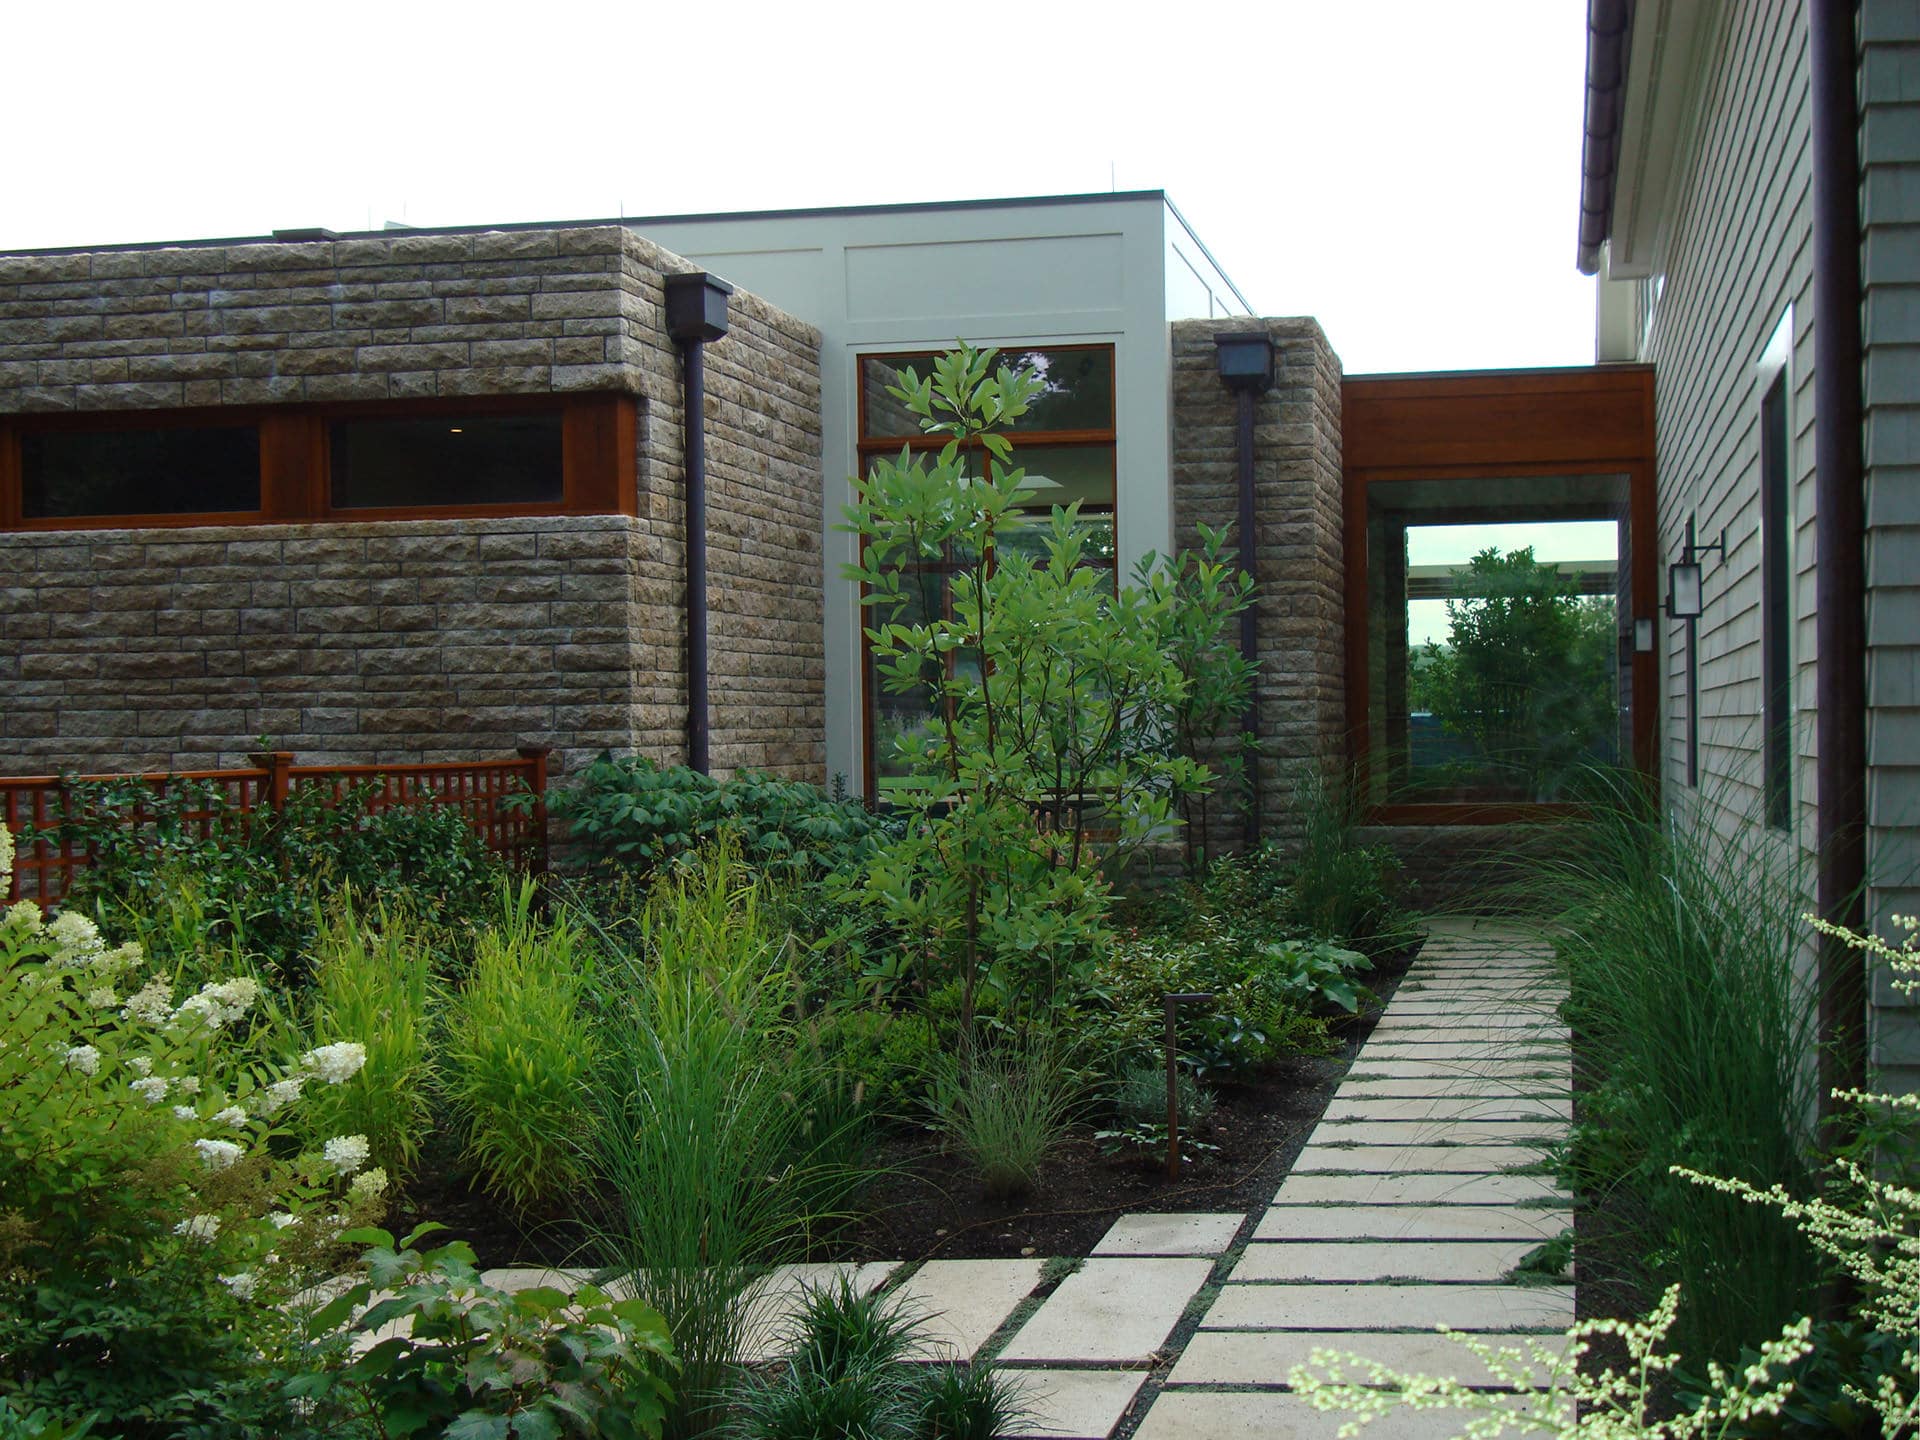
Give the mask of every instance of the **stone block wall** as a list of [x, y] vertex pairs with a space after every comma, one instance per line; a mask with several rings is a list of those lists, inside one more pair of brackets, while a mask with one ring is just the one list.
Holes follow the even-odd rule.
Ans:
[[[1305, 764], [1343, 771], [1346, 757], [1344, 592], [1340, 364], [1317, 323], [1310, 319], [1220, 319], [1173, 324], [1173, 495], [1177, 541], [1183, 548], [1198, 545], [1197, 523], [1235, 530], [1238, 508], [1236, 401], [1217, 376], [1215, 334], [1265, 329], [1276, 345], [1276, 387], [1256, 401], [1254, 455], [1260, 725], [1263, 751], [1259, 782], [1262, 834], [1284, 845], [1299, 833], [1291, 797], [1296, 773]], [[1243, 831], [1240, 818], [1225, 814], [1213, 828], [1214, 838], [1232, 844]]]
[[[603, 748], [683, 760], [686, 700], [681, 388], [677, 353], [661, 327], [662, 275], [696, 268], [620, 226], [0, 256], [0, 414], [609, 391], [634, 397], [638, 409], [635, 514], [0, 532], [0, 773], [211, 766], [235, 761], [264, 736], [305, 763], [478, 758], [532, 743], [555, 745], [560, 774]], [[734, 295], [732, 334], [707, 348], [710, 588], [715, 770], [751, 765], [809, 781], [824, 779], [819, 335], [809, 326], [746, 293]]]

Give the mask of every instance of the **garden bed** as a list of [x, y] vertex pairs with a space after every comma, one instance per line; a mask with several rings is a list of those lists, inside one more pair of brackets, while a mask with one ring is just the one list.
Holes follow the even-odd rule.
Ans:
[[[1080, 1128], [1048, 1161], [1035, 1192], [1016, 1203], [988, 1201], [964, 1159], [944, 1151], [934, 1134], [899, 1126], [877, 1138], [870, 1160], [877, 1176], [862, 1198], [865, 1215], [823, 1248], [816, 1258], [848, 1260], [1086, 1256], [1119, 1214], [1146, 1211], [1245, 1211], [1266, 1203], [1279, 1187], [1420, 948], [1418, 943], [1382, 957], [1365, 979], [1377, 1004], [1331, 1026], [1340, 1049], [1325, 1057], [1296, 1056], [1275, 1064], [1247, 1083], [1220, 1086], [1203, 1139], [1220, 1148], [1189, 1163], [1178, 1181], [1168, 1180], [1161, 1159], [1104, 1154], [1089, 1125]], [[587, 1231], [572, 1218], [518, 1220], [431, 1156], [405, 1196], [398, 1228], [430, 1217], [449, 1228], [443, 1238], [471, 1243], [484, 1266], [581, 1264], [587, 1257]]]

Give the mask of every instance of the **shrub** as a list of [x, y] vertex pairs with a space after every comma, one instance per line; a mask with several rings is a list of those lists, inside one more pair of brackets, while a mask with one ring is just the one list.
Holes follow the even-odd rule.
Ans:
[[989, 1440], [1014, 1430], [1026, 1416], [1007, 1380], [991, 1367], [930, 1362], [919, 1319], [888, 1295], [861, 1292], [844, 1279], [810, 1292], [791, 1326], [794, 1355], [778, 1373], [749, 1378], [735, 1395], [737, 1412], [726, 1432], [736, 1440]]
[[215, 783], [173, 780], [161, 791], [141, 780], [73, 781], [68, 785], [68, 811], [49, 836], [89, 852], [94, 863], [79, 870], [64, 908], [87, 907], [107, 931], [136, 938], [158, 958], [194, 963], [209, 946], [252, 954], [283, 983], [304, 985], [318, 915], [346, 883], [411, 912], [429, 929], [458, 933], [483, 911], [502, 866], [456, 807], [427, 800], [371, 811], [372, 785], [349, 786], [337, 797], [321, 786], [297, 788], [280, 810], [240, 814]]
[[1011, 1199], [1030, 1191], [1048, 1154], [1058, 1147], [1070, 1128], [1078, 1099], [1076, 1077], [1053, 1044], [1043, 1036], [1031, 1036], [990, 1051], [971, 1049], [957, 1058], [944, 1058], [931, 1107], [935, 1124], [945, 1140], [967, 1158], [991, 1200]]
[[544, 927], [533, 915], [534, 885], [528, 880], [502, 892], [501, 916], [477, 938], [472, 967], [448, 1012], [444, 1059], [445, 1090], [467, 1160], [488, 1192], [524, 1216], [562, 1199], [581, 1184], [592, 1116], [586, 1089], [594, 1068], [596, 1045], [585, 1007], [591, 981], [584, 935], [564, 918]]
[[[1116, 1118], [1125, 1126], [1158, 1124], [1164, 1128], [1167, 1114], [1167, 1091], [1164, 1067], [1132, 1066], [1123, 1072], [1115, 1088], [1112, 1104]], [[1175, 1084], [1175, 1102], [1180, 1123], [1183, 1128], [1201, 1125], [1213, 1115], [1216, 1097], [1190, 1071], [1177, 1070]]]
[[598, 981], [599, 1055], [593, 1094], [599, 1107], [593, 1167], [612, 1197], [599, 1237], [614, 1262], [666, 1318], [684, 1368], [669, 1431], [696, 1434], [723, 1398], [741, 1336], [740, 1298], [764, 1266], [797, 1256], [822, 1221], [839, 1215], [861, 1176], [849, 1158], [855, 1128], [823, 1062], [806, 1048], [789, 1015], [792, 981], [761, 913], [761, 885], [724, 842], [693, 864], [662, 879], [642, 919], [642, 951], [614, 956]]
[[769, 875], [807, 882], [856, 863], [869, 851], [879, 823], [859, 802], [833, 798], [817, 787], [746, 771], [721, 781], [684, 766], [661, 767], [642, 757], [615, 758], [605, 753], [584, 770], [575, 784], [549, 797], [549, 812], [567, 825], [569, 835], [595, 863], [646, 873], [717, 838], [724, 829], [733, 836], [742, 858]]
[[436, 1226], [421, 1226], [400, 1243], [381, 1230], [354, 1230], [345, 1238], [366, 1243], [365, 1277], [313, 1315], [312, 1329], [362, 1343], [359, 1352], [332, 1366], [290, 1380], [288, 1396], [318, 1410], [317, 1417], [372, 1424], [378, 1433], [450, 1440], [497, 1436], [632, 1440], [659, 1435], [672, 1392], [665, 1375], [674, 1359], [662, 1317], [638, 1300], [615, 1301], [591, 1285], [569, 1294], [545, 1286], [508, 1292], [482, 1282], [471, 1250], [459, 1241], [423, 1254], [413, 1247]]
[[1677, 1283], [1683, 1297], [1675, 1331], [1684, 1354], [1728, 1360], [1806, 1309], [1816, 1280], [1812, 1251], [1776, 1214], [1674, 1176], [1675, 1166], [1805, 1194], [1812, 1185], [1812, 1011], [1795, 983], [1800, 898], [1795, 877], [1765, 861], [1759, 836], [1751, 837], [1753, 858], [1729, 863], [1708, 819], [1663, 821], [1626, 778], [1542, 865], [1535, 883], [1561, 909], [1554, 946], [1570, 992], [1565, 1011], [1574, 1029], [1582, 1070], [1592, 1078], [1562, 1164], [1564, 1179], [1586, 1200], [1578, 1258], [1583, 1282], [1595, 1296], [1610, 1288], [1623, 1309]]
[[367, 1056], [359, 1073], [346, 1083], [316, 1092], [305, 1113], [310, 1135], [357, 1133], [367, 1136], [374, 1161], [401, 1183], [413, 1172], [431, 1119], [429, 1093], [433, 1072], [428, 1038], [440, 992], [431, 974], [431, 956], [415, 924], [401, 911], [381, 905], [370, 916], [354, 907], [351, 892], [343, 892], [320, 928], [315, 948], [311, 1038], [314, 1046], [357, 1040]]
[[847, 1007], [830, 1011], [821, 1025], [821, 1046], [841, 1071], [859, 1087], [863, 1101], [881, 1113], [900, 1116], [918, 1112], [931, 1090], [942, 1046], [941, 1032], [933, 1017], [921, 1011], [894, 1011], [872, 1008]]
[[[149, 975], [137, 946], [108, 947], [85, 916], [69, 912], [50, 922], [25, 901], [0, 916], [0, 1155], [0, 1396], [70, 1423], [96, 1413], [128, 1440], [148, 1440], [246, 1413], [274, 1434], [292, 1422], [261, 1411], [260, 1352], [277, 1350], [288, 1335], [281, 1302], [322, 1262], [342, 1224], [378, 1217], [386, 1177], [367, 1170], [364, 1137], [336, 1136], [318, 1151], [295, 1153], [279, 1128], [308, 1090], [347, 1080], [363, 1058], [354, 1042], [316, 1050], [298, 1062], [276, 1063], [247, 1040], [260, 987], [248, 977], [209, 983], [180, 999], [171, 980]], [[0, 826], [0, 885], [11, 862], [11, 839]]]
[[1089, 1053], [1101, 1056], [1113, 1074], [1163, 1063], [1164, 1027], [1163, 997], [1169, 993], [1211, 993], [1211, 1003], [1183, 1006], [1178, 1019], [1182, 1062], [1205, 1077], [1244, 1075], [1285, 1055], [1325, 1053], [1330, 1043], [1324, 1022], [1315, 1017], [1293, 960], [1301, 951], [1289, 945], [1246, 945], [1227, 935], [1198, 940], [1163, 940], [1133, 936], [1117, 942], [1097, 967], [1074, 1024]]
[[1295, 796], [1303, 830], [1285, 888], [1287, 914], [1292, 923], [1312, 935], [1377, 954], [1407, 943], [1414, 935], [1411, 921], [1397, 901], [1400, 863], [1387, 846], [1360, 846], [1354, 833], [1360, 818], [1352, 784], [1332, 782], [1316, 767], [1306, 767], [1297, 782]]

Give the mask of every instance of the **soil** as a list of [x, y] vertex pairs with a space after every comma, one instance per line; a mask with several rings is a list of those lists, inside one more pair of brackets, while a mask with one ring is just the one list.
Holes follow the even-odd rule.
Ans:
[[[935, 1136], [897, 1128], [878, 1137], [871, 1162], [878, 1176], [858, 1201], [867, 1216], [824, 1243], [819, 1258], [852, 1260], [1085, 1256], [1120, 1213], [1151, 1211], [1246, 1211], [1271, 1199], [1420, 948], [1417, 944], [1380, 958], [1365, 979], [1377, 1002], [1358, 1016], [1342, 1017], [1331, 1027], [1339, 1048], [1327, 1057], [1294, 1057], [1270, 1067], [1246, 1083], [1218, 1087], [1215, 1112], [1199, 1137], [1219, 1149], [1192, 1157], [1177, 1180], [1167, 1177], [1163, 1158], [1104, 1154], [1089, 1125], [1079, 1128], [1049, 1160], [1034, 1192], [1013, 1203], [990, 1201], [963, 1159], [943, 1151]], [[428, 1154], [389, 1224], [398, 1235], [425, 1218], [448, 1227], [427, 1244], [463, 1239], [474, 1248], [482, 1266], [586, 1264], [587, 1231], [574, 1219], [522, 1221], [467, 1183], [449, 1156]]]

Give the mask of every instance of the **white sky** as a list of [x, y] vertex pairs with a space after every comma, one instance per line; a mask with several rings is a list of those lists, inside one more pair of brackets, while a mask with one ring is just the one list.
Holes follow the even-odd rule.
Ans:
[[421, 4], [14, 3], [5, 8], [7, 78], [0, 95], [8, 183], [0, 189], [0, 249], [261, 234], [277, 227], [462, 224], [1164, 187], [1258, 311], [1318, 316], [1350, 372], [1590, 363], [1594, 286], [1573, 268], [1584, 57], [1584, 0], [1281, 0], [1150, 9], [1127, 1], [971, 7], [855, 4]]

